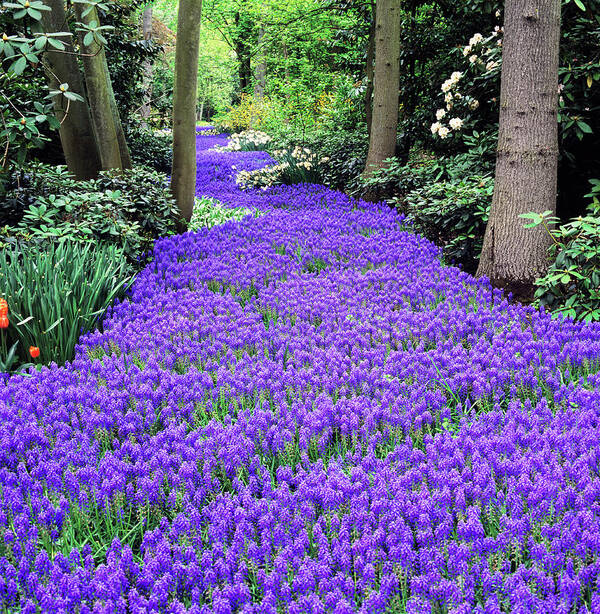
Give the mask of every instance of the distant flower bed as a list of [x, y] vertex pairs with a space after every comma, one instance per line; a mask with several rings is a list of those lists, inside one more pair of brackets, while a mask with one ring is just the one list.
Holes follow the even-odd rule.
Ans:
[[249, 130], [231, 135], [228, 140], [227, 145], [223, 146], [216, 146], [215, 151], [257, 151], [264, 150], [271, 140], [271, 137], [267, 134], [263, 132], [254, 130]]
[[327, 162], [328, 158], [321, 159], [307, 148], [296, 147], [288, 150], [275, 150], [270, 153], [279, 163], [267, 166], [255, 170], [241, 171], [236, 175], [236, 183], [245, 189], [260, 188], [264, 189], [278, 185], [290, 185], [300, 183], [318, 183], [320, 179], [319, 164]]
[[[152, 262], [137, 277], [129, 301], [115, 305], [100, 331], [82, 337], [73, 364], [0, 383], [0, 526], [0, 602], [6, 611], [257, 613], [594, 612], [600, 607], [597, 581], [600, 525], [599, 490], [600, 326], [562, 320], [507, 301], [485, 281], [440, 264], [438, 247], [405, 229], [404, 219], [383, 205], [365, 203], [316, 185], [282, 186], [265, 191], [239, 191], [231, 177], [232, 154], [205, 151], [225, 139], [200, 136], [198, 191], [237, 207], [253, 206], [265, 214], [158, 241]], [[240, 152], [236, 165], [250, 169], [269, 162], [265, 154]]]

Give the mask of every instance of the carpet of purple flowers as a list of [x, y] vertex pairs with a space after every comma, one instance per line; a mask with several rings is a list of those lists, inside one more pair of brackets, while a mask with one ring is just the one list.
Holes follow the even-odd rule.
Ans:
[[438, 247], [407, 231], [403, 220], [385, 206], [359, 202], [319, 186], [305, 185], [244, 192], [235, 185], [233, 168], [253, 169], [270, 162], [265, 152], [219, 153], [209, 150], [224, 137], [198, 136], [198, 192], [234, 206], [259, 209], [262, 215], [157, 242], [154, 261], [138, 276], [130, 298], [115, 306], [100, 331], [82, 337], [73, 363], [0, 382], [0, 598], [3, 611], [39, 612], [331, 613], [600, 612], [600, 326], [560, 320], [508, 301], [486, 283], [440, 263]]

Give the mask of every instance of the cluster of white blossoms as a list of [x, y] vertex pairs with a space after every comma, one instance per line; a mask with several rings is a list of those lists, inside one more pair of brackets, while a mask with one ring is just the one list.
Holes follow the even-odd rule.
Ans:
[[458, 71], [454, 71], [449, 79], [448, 79], [441, 85], [442, 92], [446, 93], [450, 91], [454, 87], [458, 84], [464, 73]]
[[256, 150], [264, 148], [271, 140], [271, 137], [267, 134], [263, 132], [254, 130], [249, 130], [231, 135], [226, 146], [217, 146], [213, 148], [216, 151], [229, 151]]
[[[442, 139], [447, 138], [454, 131], [462, 131], [465, 121], [459, 117], [455, 116], [448, 119], [448, 115], [451, 111], [456, 116], [459, 105], [463, 110], [475, 111], [481, 105], [476, 98], [460, 91], [461, 79], [463, 82], [465, 73], [456, 70], [442, 85], [441, 89], [444, 94], [445, 108], [436, 110], [436, 121], [430, 127], [432, 133]], [[493, 45], [493, 41], [503, 33], [503, 27], [497, 26], [487, 39], [480, 33], [475, 33], [463, 49], [463, 56], [468, 60], [467, 73], [474, 69], [479, 75], [482, 71], [491, 72], [499, 68], [497, 44], [502, 44], [500, 39]], [[500, 17], [500, 12], [496, 11], [496, 16]]]

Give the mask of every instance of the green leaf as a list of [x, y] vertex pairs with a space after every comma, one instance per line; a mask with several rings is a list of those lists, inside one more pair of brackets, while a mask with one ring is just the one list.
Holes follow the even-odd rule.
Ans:
[[574, 2], [577, 6], [579, 8], [583, 11], [586, 11], [586, 7], [585, 6], [581, 0], [574, 0]]
[[9, 72], [13, 72], [17, 76], [22, 74], [27, 66], [27, 62], [26, 58], [22, 56], [14, 62], [9, 68]]
[[85, 36], [84, 37], [83, 42], [85, 46], [90, 46], [94, 39], [94, 36], [92, 32], [87, 32]]
[[33, 19], [36, 21], [40, 21], [42, 16], [41, 12], [31, 7], [30, 6], [27, 10], [28, 15]]

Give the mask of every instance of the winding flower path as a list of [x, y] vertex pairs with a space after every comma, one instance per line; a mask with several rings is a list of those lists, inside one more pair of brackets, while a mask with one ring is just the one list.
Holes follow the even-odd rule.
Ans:
[[209, 150], [225, 138], [198, 136], [198, 192], [230, 205], [258, 210], [261, 215], [157, 242], [154, 260], [138, 277], [129, 300], [115, 306], [101, 331], [82, 337], [74, 362], [0, 384], [0, 600], [5, 611], [42, 612], [344, 613], [600, 612], [600, 337], [600, 326], [563, 321], [506, 301], [484, 281], [440, 264], [438, 248], [406, 230], [402, 219], [383, 206], [359, 202], [320, 186], [295, 186], [245, 193], [236, 187], [232, 167], [254, 169], [270, 161], [265, 153], [217, 153]]

